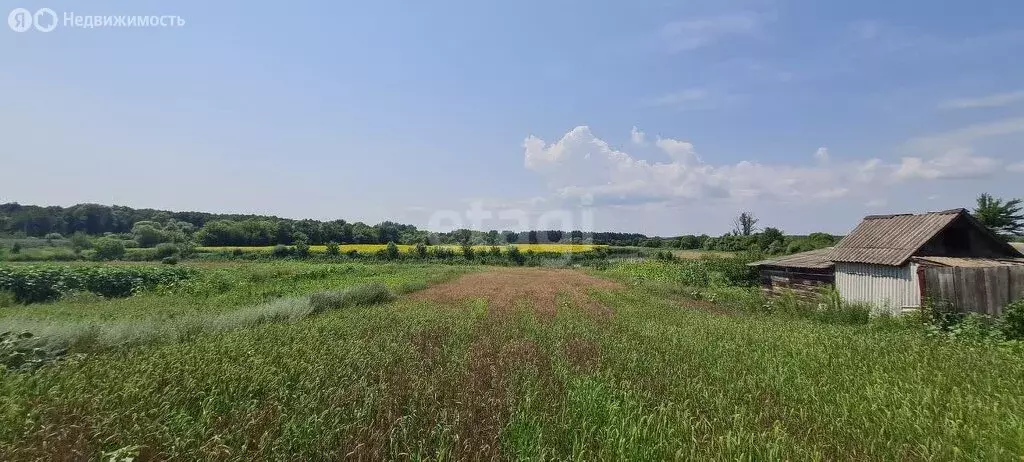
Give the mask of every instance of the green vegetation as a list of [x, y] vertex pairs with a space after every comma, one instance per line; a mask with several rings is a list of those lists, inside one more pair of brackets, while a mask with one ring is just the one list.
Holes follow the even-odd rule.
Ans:
[[[518, 299], [510, 311], [500, 311], [483, 299], [393, 298], [450, 278], [475, 267], [428, 264], [309, 263], [300, 261], [214, 262], [187, 265], [193, 276], [121, 299], [71, 296], [57, 302], [0, 308], [0, 325], [15, 332], [4, 337], [7, 357], [36, 372], [0, 372], [0, 460], [120, 457], [217, 460], [372, 458], [444, 458], [858, 460], [953, 459], [1014, 460], [1024, 453], [1023, 351], [1006, 344], [966, 344], [935, 336], [906, 322], [845, 318], [840, 306], [816, 308], [836, 318], [779, 316], [807, 305], [797, 300], [775, 299], [767, 309], [750, 310], [743, 298], [757, 291], [723, 282], [742, 282], [737, 262], [725, 258], [682, 262], [622, 262], [594, 272], [626, 282], [624, 288], [593, 292], [591, 302], [559, 297], [556, 313], [535, 309], [541, 300]], [[66, 353], [49, 346], [57, 331], [31, 327], [95, 328], [91, 342], [81, 339]], [[23, 329], [37, 335], [21, 339]]]
[[1018, 236], [1024, 234], [1024, 202], [1020, 199], [1005, 200], [996, 198], [984, 192], [977, 199], [977, 205], [973, 214], [981, 223], [997, 234], [1012, 236]]
[[24, 304], [53, 301], [68, 293], [81, 292], [88, 292], [105, 297], [124, 297], [163, 285], [170, 285], [189, 278], [193, 272], [183, 268], [129, 267], [81, 266], [73, 267], [49, 265], [41, 266], [0, 266], [0, 292], [7, 292], [13, 295], [15, 301]]

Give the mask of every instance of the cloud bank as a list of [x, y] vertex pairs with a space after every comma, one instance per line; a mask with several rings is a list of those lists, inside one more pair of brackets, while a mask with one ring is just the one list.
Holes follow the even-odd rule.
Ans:
[[[843, 160], [833, 158], [825, 146], [805, 155], [806, 164], [795, 165], [762, 163], [750, 161], [719, 165], [703, 161], [693, 143], [678, 139], [657, 137], [652, 145], [666, 157], [664, 161], [648, 161], [616, 148], [595, 135], [588, 126], [577, 126], [552, 143], [531, 135], [523, 143], [525, 167], [543, 177], [556, 195], [565, 199], [592, 198], [597, 204], [634, 205], [661, 202], [682, 202], [712, 199], [751, 200], [794, 200], [827, 201], [854, 195], [875, 195], [889, 186], [903, 181], [978, 178], [993, 174], [1004, 164], [993, 158], [975, 155], [969, 146], [949, 145], [935, 146], [936, 137], [917, 139], [911, 145], [918, 146], [896, 162], [888, 162], [878, 158]], [[639, 149], [646, 146], [644, 133], [634, 126], [631, 135], [632, 144]], [[962, 140], [962, 133], [954, 133], [951, 139]]]

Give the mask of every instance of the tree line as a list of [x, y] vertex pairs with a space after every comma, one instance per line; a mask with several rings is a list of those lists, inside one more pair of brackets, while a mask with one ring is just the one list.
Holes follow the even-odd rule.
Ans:
[[0, 204], [0, 234], [52, 238], [77, 235], [106, 236], [135, 240], [140, 247], [153, 247], [160, 243], [192, 242], [207, 246], [254, 246], [291, 245], [301, 242], [314, 245], [324, 245], [331, 242], [342, 244], [385, 244], [389, 242], [400, 244], [454, 244], [495, 245], [525, 243], [590, 243], [602, 245], [689, 248], [700, 248], [703, 238], [696, 236], [669, 238], [652, 237], [637, 233], [566, 231], [559, 230], [501, 231], [497, 230], [483, 231], [463, 229], [440, 233], [429, 232], [412, 225], [387, 221], [373, 225], [339, 219], [326, 221], [306, 219], [299, 220], [260, 215], [181, 212], [92, 204], [80, 204], [68, 207], [24, 205], [16, 203]]

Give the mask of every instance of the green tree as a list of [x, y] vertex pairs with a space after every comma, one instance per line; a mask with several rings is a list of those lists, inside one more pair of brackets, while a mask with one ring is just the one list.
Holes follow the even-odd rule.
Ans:
[[310, 256], [310, 247], [309, 243], [305, 240], [296, 240], [294, 245], [295, 251], [296, 256], [303, 258]]
[[123, 241], [115, 238], [105, 237], [96, 240], [94, 244], [96, 260], [114, 260], [122, 258], [126, 252]]
[[139, 246], [144, 248], [153, 247], [160, 243], [169, 240], [162, 229], [156, 227], [160, 225], [150, 222], [141, 222], [132, 227], [132, 234]]
[[1021, 199], [1013, 199], [1005, 201], [999, 198], [995, 198], [989, 194], [983, 193], [977, 199], [977, 205], [973, 214], [980, 222], [997, 234], [1010, 235], [1019, 235], [1024, 233], [1024, 214], [1022, 210], [1024, 206]]
[[338, 243], [333, 241], [331, 241], [326, 244], [326, 254], [330, 256], [336, 256], [340, 255], [340, 247]]
[[743, 212], [734, 221], [734, 233], [738, 235], [749, 236], [753, 234], [756, 229], [756, 225], [759, 220], [754, 215], [749, 212]]
[[784, 239], [784, 235], [782, 231], [773, 227], [766, 227], [758, 236], [758, 242], [761, 250], [766, 250], [778, 241], [777, 247], [781, 251]]
[[499, 232], [496, 230], [491, 230], [486, 234], [485, 242], [489, 245], [494, 245], [498, 244], [499, 240]]

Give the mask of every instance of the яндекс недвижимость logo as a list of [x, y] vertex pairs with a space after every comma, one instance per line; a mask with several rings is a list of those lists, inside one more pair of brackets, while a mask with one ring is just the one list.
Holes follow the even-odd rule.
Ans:
[[125, 28], [184, 27], [185, 21], [181, 16], [171, 15], [84, 15], [68, 11], [63, 12], [61, 22], [56, 11], [49, 8], [41, 8], [33, 12], [25, 8], [15, 8], [8, 14], [8, 24], [11, 30], [21, 33], [34, 29], [41, 32], [51, 32], [60, 24], [65, 28], [91, 29], [96, 28]]
[[44, 32], [49, 32], [56, 28], [57, 24], [57, 15], [55, 11], [49, 8], [42, 8], [33, 13], [27, 9], [23, 8], [16, 8], [8, 15], [8, 23], [11, 29], [17, 32], [23, 32], [27, 31], [34, 26], [37, 31]]

